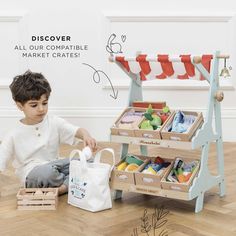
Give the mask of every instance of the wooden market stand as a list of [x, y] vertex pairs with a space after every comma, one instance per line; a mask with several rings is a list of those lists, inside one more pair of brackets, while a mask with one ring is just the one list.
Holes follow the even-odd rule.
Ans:
[[[184, 192], [173, 189], [165, 189], [147, 186], [140, 187], [133, 184], [112, 183], [111, 187], [115, 190], [115, 198], [121, 198], [123, 189], [125, 191], [135, 192], [170, 198], [174, 199], [189, 200], [196, 199], [195, 208], [195, 213], [199, 212], [203, 209], [204, 193], [215, 186], [219, 186], [219, 194], [221, 197], [225, 195], [224, 162], [223, 144], [222, 137], [221, 112], [220, 102], [223, 100], [223, 93], [219, 89], [219, 81], [218, 72], [219, 60], [223, 58], [227, 58], [230, 56], [222, 55], [217, 51], [212, 57], [210, 73], [203, 65], [201, 56], [190, 56], [191, 63], [202, 75], [209, 84], [209, 91], [206, 115], [205, 116], [203, 125], [198, 129], [194, 136], [189, 142], [185, 141], [158, 139], [154, 139], [139, 137], [131, 137], [116, 135], [111, 135], [111, 141], [123, 144], [122, 145], [121, 152], [121, 158], [124, 158], [128, 152], [129, 144], [133, 144], [140, 145], [140, 150], [143, 155], [147, 155], [147, 145], [158, 147], [163, 152], [172, 153], [179, 149], [180, 153], [184, 151], [191, 156], [200, 160], [200, 166], [199, 171], [193, 181], [189, 191]], [[143, 101], [142, 88], [143, 77], [142, 79], [141, 73], [134, 73], [125, 66], [128, 61], [136, 60], [136, 58], [127, 58], [122, 64], [117, 58], [117, 56], [111, 55], [109, 60], [116, 63], [131, 79], [129, 94], [129, 107], [135, 101]], [[217, 174], [213, 175], [209, 172], [208, 167], [209, 147], [212, 142], [216, 142], [216, 149], [217, 153], [216, 157], [217, 165]], [[176, 62], [181, 62], [181, 57], [178, 58], [169, 56], [168, 61], [173, 63]], [[156, 61], [156, 58], [151, 58], [143, 57], [144, 62], [152, 61]]]

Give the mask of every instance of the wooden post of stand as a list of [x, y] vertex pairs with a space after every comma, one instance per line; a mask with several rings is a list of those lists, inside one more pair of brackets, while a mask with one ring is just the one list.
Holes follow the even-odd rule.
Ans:
[[[195, 139], [193, 141], [193, 145], [195, 148], [202, 143], [202, 147], [201, 163], [200, 170], [197, 178], [194, 180], [192, 188], [190, 190], [192, 197], [196, 197], [196, 201], [195, 210], [196, 213], [203, 209], [204, 193], [215, 185], [219, 185], [220, 191], [220, 197], [225, 195], [224, 168], [224, 164], [223, 143], [222, 139], [221, 116], [220, 102], [223, 96], [221, 92], [217, 97], [217, 91], [219, 91], [219, 83], [218, 70], [220, 55], [219, 57], [219, 52], [216, 52], [213, 59], [211, 69], [211, 74], [209, 74], [201, 64], [199, 64], [198, 60], [193, 60], [195, 67], [202, 73], [209, 83], [210, 85], [208, 101], [207, 110], [204, 124], [197, 134]], [[209, 173], [208, 164], [209, 148], [212, 141], [216, 141], [217, 153], [217, 158], [218, 172], [216, 176], [213, 176]], [[215, 133], [214, 135], [212, 127], [213, 121], [213, 112], [215, 115]]]

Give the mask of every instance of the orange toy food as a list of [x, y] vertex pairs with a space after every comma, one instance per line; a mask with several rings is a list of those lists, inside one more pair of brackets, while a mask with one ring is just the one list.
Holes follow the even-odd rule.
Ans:
[[125, 171], [127, 171], [131, 172], [136, 171], [139, 167], [137, 164], [133, 163], [131, 164], [130, 164], [126, 167]]

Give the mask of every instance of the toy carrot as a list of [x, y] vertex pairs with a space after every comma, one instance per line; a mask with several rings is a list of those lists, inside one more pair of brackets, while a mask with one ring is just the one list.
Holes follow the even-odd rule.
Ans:
[[190, 171], [189, 174], [188, 172], [185, 176], [184, 174], [185, 178], [185, 182], [187, 182], [190, 178], [192, 174]]
[[177, 172], [177, 178], [180, 183], [182, 183], [186, 182], [184, 174], [183, 175], [183, 171], [180, 167]]

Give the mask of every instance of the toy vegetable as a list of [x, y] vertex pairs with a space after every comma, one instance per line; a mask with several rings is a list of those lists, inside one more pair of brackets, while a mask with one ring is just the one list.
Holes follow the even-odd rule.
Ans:
[[125, 170], [125, 169], [128, 165], [128, 163], [126, 162], [122, 162], [122, 163], [118, 165], [117, 170]]
[[174, 171], [177, 178], [180, 183], [182, 183], [186, 182], [185, 177], [183, 173], [183, 171], [180, 167], [177, 171], [175, 169]]
[[162, 121], [160, 117], [156, 114], [155, 114], [153, 109], [152, 108], [151, 104], [150, 104], [145, 113], [144, 114], [144, 115], [146, 119], [147, 120], [144, 120], [141, 124], [140, 128], [142, 129], [151, 130], [155, 130], [161, 126], [162, 125]]
[[125, 169], [125, 171], [130, 171], [128, 172], [136, 171], [139, 167], [137, 164], [133, 163], [131, 164], [129, 164]]
[[165, 106], [162, 110], [162, 114], [161, 112], [160, 117], [162, 121], [163, 124], [165, 121], [166, 121], [169, 116], [170, 110], [168, 106]]

